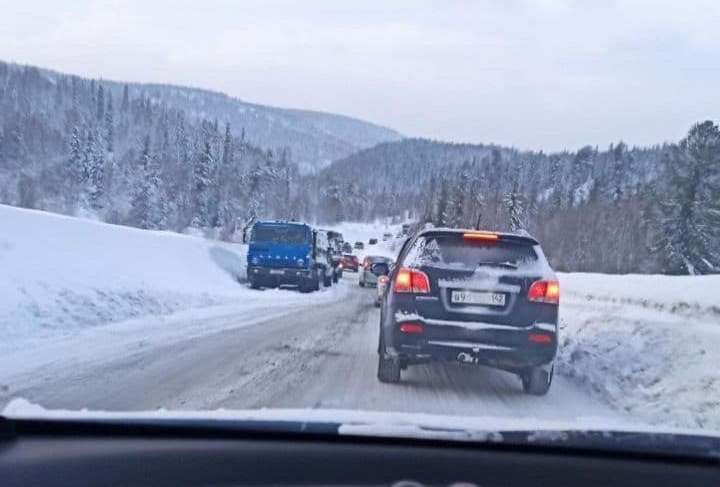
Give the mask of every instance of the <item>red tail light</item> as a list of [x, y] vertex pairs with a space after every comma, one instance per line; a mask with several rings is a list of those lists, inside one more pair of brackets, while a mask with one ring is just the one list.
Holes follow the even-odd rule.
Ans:
[[420, 323], [416, 323], [410, 322], [408, 323], [404, 323], [400, 324], [400, 330], [402, 333], [413, 334], [422, 334], [424, 331], [424, 326]]
[[552, 344], [552, 338], [550, 335], [538, 333], [529, 333], [528, 338], [529, 342], [539, 344]]
[[528, 292], [528, 298], [530, 301], [557, 304], [559, 303], [560, 291], [558, 281], [552, 280], [541, 280], [533, 283]]
[[429, 278], [424, 272], [404, 267], [398, 271], [395, 281], [394, 288], [394, 292], [399, 293], [409, 293], [426, 294], [430, 292]]

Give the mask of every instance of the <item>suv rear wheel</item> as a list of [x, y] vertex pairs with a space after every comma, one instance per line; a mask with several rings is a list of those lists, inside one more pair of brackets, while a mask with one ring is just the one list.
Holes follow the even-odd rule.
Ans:
[[381, 337], [379, 348], [378, 359], [378, 369], [377, 376], [379, 381], [385, 383], [398, 383], [401, 379], [401, 365], [398, 361], [386, 356], [384, 344]]
[[549, 367], [534, 367], [520, 374], [524, 392], [529, 394], [541, 396], [546, 394], [548, 392], [551, 385], [554, 372], [554, 364]]

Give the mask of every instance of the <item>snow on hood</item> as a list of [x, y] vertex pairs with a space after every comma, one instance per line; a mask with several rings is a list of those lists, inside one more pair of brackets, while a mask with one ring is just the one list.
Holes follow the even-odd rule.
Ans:
[[385, 412], [375, 411], [330, 409], [280, 409], [270, 408], [239, 410], [222, 409], [198, 411], [162, 409], [130, 412], [48, 409], [22, 398], [14, 398], [6, 406], [0, 415], [12, 419], [93, 420], [159, 420], [266, 421], [280, 421], [310, 423], [335, 423], [339, 425], [338, 433], [347, 435], [492, 441], [502, 441], [502, 432], [530, 432], [541, 436], [565, 431], [582, 432], [603, 432], [607, 431], [698, 435], [720, 437], [720, 432], [712, 433], [678, 429], [656, 428], [634, 424], [623, 421], [589, 416], [579, 417], [572, 421], [544, 420], [532, 417], [460, 416], [420, 413]]

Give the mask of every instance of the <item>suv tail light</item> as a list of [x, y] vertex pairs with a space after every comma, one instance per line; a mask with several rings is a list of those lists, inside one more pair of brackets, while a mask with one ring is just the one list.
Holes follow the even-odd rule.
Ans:
[[426, 294], [430, 292], [429, 278], [424, 272], [417, 270], [404, 267], [399, 270], [395, 279], [394, 288], [394, 292], [399, 293], [409, 293]]
[[424, 326], [420, 323], [411, 322], [409, 323], [402, 323], [399, 328], [402, 333], [409, 334], [422, 334], [424, 331]]
[[528, 292], [528, 297], [529, 301], [557, 304], [559, 303], [560, 292], [558, 280], [541, 280], [533, 283]]

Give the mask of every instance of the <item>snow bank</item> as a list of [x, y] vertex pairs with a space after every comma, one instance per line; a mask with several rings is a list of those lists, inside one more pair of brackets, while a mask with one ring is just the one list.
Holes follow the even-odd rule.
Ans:
[[237, 282], [245, 275], [245, 246], [228, 244], [173, 233], [146, 231], [42, 212], [0, 205], [0, 332], [3, 336], [0, 353], [18, 349], [29, 339], [52, 338], [75, 333], [86, 328], [145, 315], [160, 315], [194, 307], [228, 303], [247, 298], [250, 291]]
[[720, 276], [604, 275], [603, 274], [560, 274], [561, 288], [561, 335], [558, 371], [591, 390], [600, 398], [653, 424], [669, 425], [682, 428], [700, 428], [720, 431], [720, 310], [718, 303]]

